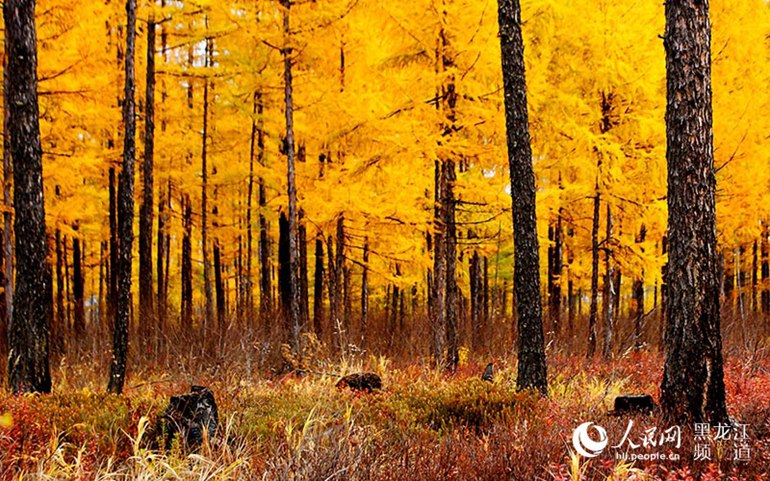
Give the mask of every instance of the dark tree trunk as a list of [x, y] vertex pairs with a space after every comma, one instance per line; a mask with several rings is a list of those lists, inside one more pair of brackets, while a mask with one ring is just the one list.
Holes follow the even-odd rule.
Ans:
[[561, 279], [562, 273], [563, 243], [562, 209], [559, 209], [557, 220], [554, 230], [553, 267], [553, 275], [551, 291], [549, 299], [549, 308], [551, 320], [553, 324], [553, 331], [555, 336], [559, 335], [561, 328], [561, 306], [562, 296]]
[[616, 294], [614, 284], [615, 277], [614, 268], [612, 261], [612, 251], [613, 221], [611, 209], [608, 202], [606, 205], [606, 233], [604, 241], [604, 255], [605, 271], [603, 295], [604, 340], [602, 354], [605, 359], [610, 358], [612, 354], [613, 332], [615, 321], [615, 304], [614, 299]]
[[63, 255], [61, 234], [58, 228], [55, 233], [56, 272], [56, 279], [57, 287], [55, 305], [56, 303], [55, 323], [53, 332], [52, 347], [57, 352], [62, 352], [64, 345], [64, 329], [66, 321], [65, 300], [65, 284], [63, 268], [64, 254]]
[[770, 260], [768, 256], [768, 236], [770, 233], [768, 232], [767, 221], [765, 221], [763, 228], [763, 233], [761, 239], [761, 277], [762, 283], [760, 299], [761, 303], [761, 311], [766, 314], [770, 312], [770, 290], [767, 286], [768, 279], [770, 279]]
[[710, 25], [708, 1], [670, 0], [666, 4], [666, 30], [664, 42], [667, 64], [667, 104], [666, 119], [667, 131], [669, 268], [668, 273], [669, 308], [665, 347], [665, 363], [661, 392], [661, 407], [665, 418], [674, 423], [691, 425], [700, 422], [720, 423], [728, 421], [725, 394], [720, 326], [719, 273], [717, 250], [715, 203], [716, 178], [714, 168], [711, 93]]
[[109, 249], [110, 253], [109, 262], [110, 267], [108, 293], [107, 308], [107, 316], [113, 324], [116, 310], [117, 294], [117, 270], [119, 250], [118, 245], [117, 203], [117, 194], [115, 169], [110, 166], [109, 171], [109, 233], [110, 237], [109, 242]]
[[758, 242], [756, 239], [753, 244], [752, 253], [751, 285], [751, 306], [752, 312], [756, 313], [758, 309], [758, 298], [757, 294], [758, 290], [757, 288], [758, 284]]
[[327, 286], [329, 302], [329, 333], [334, 350], [338, 351], [341, 346], [338, 343], [337, 329], [338, 309], [338, 305], [336, 301], [336, 294], [338, 283], [336, 276], [336, 272], [334, 250], [333, 240], [332, 236], [327, 236]]
[[192, 263], [192, 209], [188, 194], [184, 194], [181, 199], [181, 203], [183, 231], [182, 248], [181, 271], [181, 326], [184, 332], [191, 332], [193, 324], [192, 320], [193, 306]]
[[[268, 233], [269, 228], [264, 213], [267, 203], [265, 183], [264, 180], [260, 175], [258, 189], [260, 213], [259, 214], [259, 252], [260, 274], [260, 314], [261, 320], [264, 324], [273, 310], [270, 253], [270, 247]], [[258, 159], [261, 166], [265, 165], [264, 150], [263, 107], [262, 101], [260, 96], [257, 102], [258, 127], [257, 134]]]
[[[3, 280], [5, 307], [2, 320], [0, 320], [0, 352], [8, 353], [8, 329], [12, 322], [13, 315], [14, 269], [13, 237], [12, 226], [13, 221], [12, 202], [12, 189], [13, 171], [9, 127], [10, 109], [4, 108], [3, 131], [7, 134], [3, 136], [3, 205], [5, 209], [3, 214], [2, 245], [3, 269], [4, 273]], [[4, 69], [3, 82], [3, 92], [10, 92], [8, 69], [8, 47], [6, 34], [4, 39], [5, 43], [3, 62]], [[5, 101], [7, 106], [8, 99], [6, 95]]]
[[504, 88], [508, 153], [510, 166], [515, 259], [514, 286], [518, 316], [518, 370], [517, 385], [519, 389], [533, 388], [547, 393], [546, 363], [542, 317], [542, 307], [540, 294], [539, 247], [536, 225], [536, 192], [529, 132], [523, 41], [520, 22], [521, 12], [519, 0], [498, 0], [498, 7]]
[[480, 336], [482, 348], [487, 349], [487, 335], [490, 323], [490, 299], [489, 280], [488, 257], [484, 256], [483, 269], [483, 292], [482, 315], [482, 319]]
[[46, 302], [47, 282], [45, 215], [38, 100], [37, 95], [37, 55], [34, 0], [5, 0], [3, 7], [7, 58], [5, 102], [8, 119], [5, 135], [9, 137], [10, 154], [13, 162], [14, 205], [15, 211], [14, 228], [16, 244], [16, 267], [15, 306], [9, 329], [9, 346], [8, 383], [14, 394], [25, 392], [51, 392]]
[[73, 275], [72, 279], [73, 293], [73, 333], [76, 339], [81, 340], [85, 330], [85, 315], [84, 292], [84, 276], [82, 266], [82, 259], [81, 240], [76, 237], [73, 240], [73, 248], [72, 252], [73, 264]]
[[334, 275], [335, 283], [333, 292], [329, 292], [333, 295], [334, 309], [334, 317], [331, 319], [333, 323], [333, 331], [336, 341], [336, 345], [342, 350], [346, 349], [347, 345], [348, 328], [345, 324], [344, 300], [344, 285], [345, 281], [344, 277], [345, 257], [345, 238], [344, 215], [339, 215], [337, 220], [336, 239], [336, 253], [334, 259]]
[[135, 78], [134, 65], [136, 30], [136, 0], [126, 0], [127, 21], [125, 71], [125, 90], [123, 102], [123, 120], [125, 128], [123, 156], [123, 168], [119, 176], [118, 203], [118, 231], [119, 235], [117, 273], [117, 297], [113, 345], [113, 353], [108, 390], [112, 393], [121, 394], [125, 380], [128, 345], [128, 333], [131, 309], [132, 258], [134, 204], [134, 169], [135, 147]]
[[[642, 330], [645, 312], [644, 301], [644, 271], [642, 270], [641, 275], [634, 281], [633, 290], [633, 296], [635, 301], [634, 332], [634, 346], [636, 350], [641, 349], [643, 344], [642, 339]], [[636, 239], [636, 243], [640, 244], [644, 242], [646, 237], [646, 226], [643, 224], [640, 229], [639, 235]]]
[[290, 0], [280, 0], [284, 7], [283, 20], [284, 45], [281, 51], [284, 63], [284, 90], [286, 131], [287, 173], [288, 207], [289, 274], [289, 289], [290, 293], [288, 311], [291, 330], [290, 340], [294, 354], [299, 353], [300, 317], [300, 307], [298, 273], [298, 252], [297, 213], [298, 209], [297, 192], [295, 180], [295, 150], [294, 139], [292, 61], [292, 48], [288, 46], [290, 39]]
[[446, 355], [444, 364], [446, 369], [450, 371], [455, 371], [458, 365], [459, 359], [458, 315], [458, 298], [456, 276], [457, 240], [455, 216], [456, 205], [454, 193], [454, 186], [456, 178], [455, 169], [455, 164], [453, 160], [445, 160], [443, 174], [445, 178], [442, 198], [445, 233], [444, 231], [446, 275], [446, 314], [445, 318], [446, 328]]
[[281, 212], [279, 220], [279, 239], [278, 258], [279, 264], [278, 281], [281, 303], [283, 322], [284, 335], [288, 335], [291, 331], [291, 321], [289, 312], [291, 300], [290, 273], [290, 266], [289, 223], [287, 218], [285, 212]]
[[471, 345], [474, 351], [478, 351], [480, 347], [481, 315], [481, 301], [480, 258], [478, 251], [474, 251], [473, 255], [470, 260], [469, 270], [471, 325]]
[[368, 288], [369, 252], [369, 245], [368, 238], [365, 238], [363, 252], [363, 268], [361, 286], [361, 350], [366, 352], [367, 346], [368, 313], [369, 309]]
[[304, 331], [308, 330], [309, 324], [309, 291], [308, 268], [308, 260], [307, 237], [305, 222], [303, 221], [304, 213], [300, 210], [300, 222], [298, 234], [299, 240], [299, 275], [300, 297], [300, 314], [301, 330]]
[[[164, 264], [166, 255], [166, 251], [169, 247], [166, 241], [168, 216], [166, 212], [166, 192], [161, 185], [159, 188], [158, 209], [156, 265], [157, 277], [157, 324], [158, 328], [156, 334], [160, 337], [165, 330], [166, 312], [167, 308], [166, 283]], [[170, 197], [170, 190], [168, 194]]]
[[154, 320], [152, 246], [153, 214], [153, 197], [154, 193], [153, 176], [155, 116], [155, 51], [156, 25], [152, 13], [148, 21], [147, 30], [145, 113], [145, 141], [144, 160], [142, 168], [143, 189], [139, 215], [139, 318], [140, 328], [143, 334], [143, 341], [148, 342]]
[[430, 294], [432, 298], [433, 350], [433, 360], [439, 366], [443, 359], [446, 339], [446, 277], [445, 234], [443, 204], [442, 202], [445, 178], [442, 165], [439, 161], [435, 161], [434, 172], [434, 224], [433, 243], [434, 247], [433, 288]]
[[[201, 192], [201, 236], [203, 263], [204, 293], [205, 300], [204, 307], [203, 328], [204, 336], [208, 336], [211, 323], [214, 317], [214, 298], [212, 285], [211, 262], [209, 254], [208, 229], [208, 157], [209, 119], [209, 97], [210, 87], [209, 78], [204, 78], [203, 107], [203, 116], [201, 158], [201, 173], [202, 177]], [[210, 66], [210, 40], [206, 38], [206, 48], [205, 67]]]
[[222, 271], [223, 270], [221, 255], [221, 249], [217, 238], [216, 240], [215, 238], [213, 248], [215, 283], [216, 311], [218, 336], [221, 344], [226, 332], [226, 308], [225, 289]]
[[315, 261], [314, 284], [314, 313], [313, 322], [314, 332], [318, 340], [322, 340], [323, 336], [324, 297], [324, 281], [323, 240], [321, 235], [315, 239]]
[[592, 246], [591, 292], [588, 331], [588, 338], [587, 357], [593, 357], [596, 351], [597, 337], [598, 307], [599, 251], [599, 244], [598, 237], [600, 217], [600, 195], [598, 189], [598, 181], [597, 179], [596, 189], [596, 193], [593, 199], [593, 218], [591, 236]]

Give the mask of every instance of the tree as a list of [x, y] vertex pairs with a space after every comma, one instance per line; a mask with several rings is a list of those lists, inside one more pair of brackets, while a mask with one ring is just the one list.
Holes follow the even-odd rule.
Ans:
[[709, 7], [707, 1], [693, 0], [671, 0], [666, 3], [666, 28], [664, 40], [667, 70], [667, 108], [666, 112], [669, 222], [668, 231], [669, 262], [668, 267], [668, 319], [665, 342], [665, 363], [661, 392], [661, 406], [665, 417], [671, 422], [689, 425], [700, 422], [727, 422], [720, 327], [719, 272], [717, 250], [715, 198], [716, 182], [713, 150], [710, 33]]
[[[145, 106], [145, 141], [144, 162], [142, 167], [143, 181], [142, 199], [139, 211], [139, 317], [140, 327], [146, 337], [150, 332], [150, 324], [154, 322], [153, 295], [152, 237], [153, 223], [153, 181], [155, 134], [155, 52], [156, 26], [154, 15], [151, 14], [147, 24], [146, 79]], [[162, 282], [159, 278], [159, 286], [162, 287]], [[159, 268], [159, 275], [163, 272]]]
[[14, 201], [15, 209], [14, 228], [16, 235], [16, 277], [15, 306], [9, 330], [9, 352], [8, 379], [11, 390], [16, 394], [24, 392], [51, 392], [49, 365], [46, 289], [47, 277], [45, 214], [42, 168], [42, 153], [39, 124], [35, 0], [7, 0], [3, 6], [7, 54], [7, 61], [5, 102], [8, 118], [6, 135], [10, 137], [10, 153], [13, 165]]
[[517, 385], [519, 389], [534, 388], [546, 394], [547, 388], [546, 362], [542, 320], [542, 308], [540, 295], [539, 250], [536, 221], [535, 177], [532, 165], [532, 155], [530, 142], [523, 41], [521, 27], [521, 9], [519, 0], [498, 0], [498, 15], [502, 61], [508, 153], [510, 168], [514, 237], [514, 290], [516, 295], [518, 318], [518, 368]]
[[118, 259], [115, 268], [117, 272], [117, 297], [113, 336], [113, 351], [108, 391], [115, 394], [121, 394], [125, 380], [128, 344], [128, 332], [131, 309], [132, 257], [134, 207], [134, 168], [136, 123], [135, 114], [135, 66], [134, 62], [136, 35], [136, 0], [126, 0], [127, 23], [126, 32], [125, 77], [123, 107], [123, 120], [125, 128], [122, 171], [119, 175], [119, 181], [117, 201], [118, 219]]
[[289, 337], [294, 354], [299, 352], [300, 318], [298, 269], [299, 265], [298, 252], [298, 227], [297, 190], [295, 176], [295, 156], [293, 86], [292, 75], [292, 53], [290, 33], [290, 16], [291, 0], [280, 0], [283, 7], [283, 22], [284, 44], [281, 50], [284, 66], [284, 103], [286, 138], [287, 174], [288, 208], [289, 284], [289, 300], [288, 313], [291, 332]]

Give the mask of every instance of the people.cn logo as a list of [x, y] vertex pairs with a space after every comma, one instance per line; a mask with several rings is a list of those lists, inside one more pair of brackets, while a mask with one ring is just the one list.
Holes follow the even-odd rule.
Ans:
[[[608, 443], [608, 438], [605, 429], [600, 426], [595, 425], [591, 422], [585, 422], [577, 427], [574, 432], [572, 439], [573, 445], [577, 453], [586, 458], [592, 458], [598, 456], [604, 450]], [[598, 439], [593, 439], [589, 433], [589, 430], [592, 426], [598, 435]]]

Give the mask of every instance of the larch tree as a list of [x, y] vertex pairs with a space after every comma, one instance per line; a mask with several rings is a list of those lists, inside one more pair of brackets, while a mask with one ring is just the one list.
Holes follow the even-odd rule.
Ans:
[[131, 310], [132, 258], [134, 203], [134, 168], [136, 121], [135, 116], [135, 62], [136, 24], [136, 0], [126, 0], [127, 23], [126, 28], [125, 74], [123, 106], [123, 120], [125, 129], [122, 164], [122, 170], [119, 176], [117, 202], [118, 260], [115, 268], [117, 272], [117, 298], [114, 322], [112, 359], [108, 391], [121, 395], [125, 381], [128, 346], [128, 335]]
[[6, 135], [9, 139], [10, 155], [13, 162], [14, 203], [15, 209], [14, 227], [16, 243], [16, 279], [15, 294], [16, 304], [9, 328], [9, 349], [8, 380], [11, 390], [16, 394], [26, 392], [51, 392], [46, 297], [48, 277], [45, 212], [43, 189], [42, 154], [39, 120], [37, 64], [37, 39], [35, 23], [35, 0], [6, 0], [3, 5], [7, 54], [5, 104], [8, 118]]
[[668, 267], [668, 315], [665, 342], [665, 363], [661, 391], [661, 406], [665, 417], [671, 422], [685, 424], [704, 422], [718, 423], [727, 421], [720, 326], [720, 272], [716, 230], [716, 180], [714, 167], [711, 74], [711, 32], [708, 0], [671, 0], [666, 3], [666, 29], [664, 39], [667, 70], [667, 108], [666, 112], [669, 222], [668, 231], [669, 260]]
[[514, 236], [514, 287], [518, 317], [518, 364], [517, 387], [521, 389], [537, 389], [543, 393], [547, 393], [547, 372], [542, 317], [542, 306], [540, 293], [539, 244], [537, 236], [535, 182], [530, 141], [523, 40], [521, 28], [521, 9], [519, 0], [498, 0], [498, 16], [500, 37], [508, 152], [510, 168]]
[[[152, 246], [153, 221], [154, 179], [153, 175], [154, 165], [155, 130], [155, 56], [156, 22], [151, 12], [147, 25], [147, 33], [145, 109], [144, 161], [142, 167], [142, 178], [143, 182], [142, 197], [139, 212], [139, 321], [146, 341], [150, 333], [150, 327], [154, 322]], [[159, 278], [160, 285], [162, 288], [162, 282]]]

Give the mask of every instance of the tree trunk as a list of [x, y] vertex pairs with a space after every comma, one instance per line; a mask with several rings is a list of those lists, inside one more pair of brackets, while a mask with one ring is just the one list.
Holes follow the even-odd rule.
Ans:
[[529, 132], [523, 41], [520, 22], [521, 12], [519, 0], [498, 0], [498, 6], [506, 119], [507, 142], [510, 167], [515, 258], [514, 285], [518, 315], [518, 370], [517, 385], [519, 389], [532, 388], [547, 393], [546, 361], [543, 331], [539, 265], [539, 245], [536, 226], [536, 192]]
[[289, 311], [291, 301], [290, 268], [289, 222], [285, 212], [281, 212], [279, 220], [279, 237], [278, 260], [279, 264], [278, 281], [280, 296], [284, 336], [288, 336], [291, 331], [291, 320]]
[[[13, 280], [14, 270], [13, 234], [12, 229], [13, 218], [11, 194], [13, 175], [11, 148], [9, 129], [10, 109], [4, 108], [3, 130], [6, 134], [3, 138], [3, 205], [5, 209], [3, 215], [3, 230], [2, 234], [3, 242], [2, 250], [3, 256], [3, 267], [4, 271], [3, 282], [5, 305], [4, 315], [0, 325], [1, 340], [0, 347], [3, 353], [8, 352], [8, 328], [12, 325], [13, 311], [13, 300], [14, 284]], [[9, 49], [6, 34], [3, 60], [4, 64], [3, 92], [10, 92], [8, 69]], [[8, 95], [5, 100], [7, 106]]]
[[457, 304], [458, 300], [456, 276], [457, 241], [455, 215], [456, 205], [454, 193], [454, 185], [456, 178], [454, 160], [445, 160], [443, 172], [445, 179], [442, 199], [443, 208], [445, 233], [444, 231], [446, 276], [446, 294], [445, 298], [446, 308], [445, 322], [446, 326], [446, 346], [447, 350], [444, 364], [446, 369], [450, 371], [456, 371], [459, 359], [458, 319]]
[[596, 193], [593, 200], [593, 218], [591, 235], [592, 245], [592, 255], [591, 288], [590, 309], [589, 313], [587, 358], [593, 357], [596, 351], [597, 337], [598, 307], [598, 290], [599, 268], [599, 247], [598, 236], [600, 217], [600, 196], [598, 188], [598, 180], [597, 178], [596, 189]]
[[223, 267], [221, 257], [221, 251], [219, 243], [217, 239], [215, 239], [213, 248], [215, 283], [216, 307], [217, 329], [219, 339], [221, 344], [226, 332], [226, 308], [225, 289], [222, 271]]
[[667, 131], [669, 268], [668, 273], [668, 289], [669, 309], [665, 348], [665, 363], [661, 392], [661, 407], [665, 418], [674, 423], [690, 425], [701, 422], [720, 423], [728, 421], [725, 394], [720, 327], [719, 272], [717, 249], [715, 203], [716, 180], [714, 167], [711, 92], [710, 28], [708, 2], [689, 0], [669, 0], [666, 4], [666, 30], [664, 42], [667, 65], [667, 104], [666, 119]]
[[[166, 242], [168, 215], [166, 211], [166, 192], [161, 184], [159, 188], [158, 208], [156, 266], [157, 276], [157, 330], [156, 334], [160, 340], [165, 329], [167, 303], [166, 290], [166, 284], [164, 264], [166, 255], [166, 251], [169, 247]], [[170, 196], [170, 189], [167, 194]]]
[[319, 234], [315, 241], [315, 261], [314, 284], [314, 313], [313, 322], [314, 332], [318, 340], [322, 340], [323, 336], [323, 323], [324, 307], [323, 303], [324, 289], [324, 281], [323, 242], [322, 236]]
[[295, 177], [295, 149], [294, 140], [292, 60], [293, 49], [287, 45], [290, 43], [290, 14], [291, 0], [280, 0], [284, 8], [283, 19], [284, 45], [281, 51], [284, 63], [284, 87], [285, 105], [287, 165], [288, 212], [289, 262], [290, 269], [289, 283], [290, 289], [289, 316], [291, 331], [290, 339], [292, 348], [295, 354], [299, 353], [300, 318], [298, 271], [297, 196]]
[[549, 308], [551, 320], [553, 324], [553, 329], [554, 335], [558, 337], [561, 329], [561, 306], [562, 296], [561, 279], [562, 273], [563, 243], [562, 210], [560, 207], [558, 214], [556, 225], [554, 229], [553, 273], [551, 293], [549, 300]]
[[109, 279], [107, 307], [107, 316], [113, 324], [116, 310], [117, 296], [117, 270], [119, 250], [118, 245], [117, 203], [117, 189], [115, 169], [110, 166], [109, 171], [109, 233], [110, 237], [109, 242], [109, 250], [110, 254], [109, 259], [110, 270]]
[[147, 27], [147, 32], [145, 112], [145, 141], [144, 160], [142, 171], [143, 185], [142, 198], [139, 213], [139, 320], [144, 342], [149, 341], [149, 336], [155, 323], [153, 296], [152, 236], [153, 224], [153, 198], [154, 194], [153, 173], [154, 151], [155, 111], [155, 49], [156, 27], [153, 14], [150, 14]]
[[603, 356], [606, 360], [612, 356], [612, 347], [615, 313], [614, 309], [615, 305], [614, 299], [616, 294], [614, 284], [615, 277], [614, 268], [612, 261], [612, 252], [611, 248], [613, 232], [613, 219], [610, 204], [606, 203], [606, 233], [604, 242], [605, 266], [605, 273], [603, 295], [604, 340], [603, 347]]
[[128, 334], [131, 306], [133, 223], [134, 213], [134, 169], [135, 147], [135, 78], [134, 65], [136, 30], [136, 0], [126, 0], [127, 22], [125, 68], [125, 90], [123, 102], [123, 119], [125, 130], [123, 156], [123, 167], [119, 177], [118, 202], [118, 234], [117, 295], [117, 299], [113, 343], [113, 356], [108, 387], [109, 392], [121, 395], [125, 380], [128, 345]]
[[445, 177], [443, 171], [443, 166], [439, 161], [435, 161], [434, 169], [434, 227], [433, 242], [434, 246], [433, 287], [431, 294], [432, 298], [433, 314], [432, 318], [433, 330], [433, 356], [435, 364], [439, 366], [443, 359], [446, 336], [446, 263], [444, 233], [445, 228], [444, 224], [443, 201], [442, 203]]
[[761, 277], [762, 283], [760, 299], [761, 303], [761, 311], [766, 314], [770, 312], [770, 291], [767, 286], [768, 279], [770, 279], [770, 260], [768, 254], [768, 236], [770, 233], [768, 232], [767, 221], [764, 221], [763, 232], [761, 240]]
[[308, 260], [307, 237], [305, 222], [303, 221], [304, 213], [300, 210], [300, 222], [298, 234], [299, 240], [299, 275], [300, 297], [300, 316], [301, 330], [306, 331], [309, 326], [309, 292], [308, 269]]
[[[208, 229], [208, 134], [209, 93], [210, 87], [208, 78], [204, 79], [203, 110], [202, 144], [201, 153], [201, 172], [202, 177], [201, 192], [201, 234], [203, 265], [204, 289], [205, 299], [203, 325], [204, 338], [208, 336], [211, 323], [214, 317], [214, 304], [210, 258], [209, 254]], [[209, 41], [207, 38], [206, 43], [206, 55], [205, 64], [207, 68], [210, 62], [209, 51]]]
[[8, 118], [6, 134], [9, 138], [10, 153], [13, 163], [14, 203], [15, 212], [14, 227], [16, 243], [16, 290], [14, 295], [16, 303], [9, 329], [9, 346], [8, 383], [14, 394], [25, 392], [51, 392], [48, 350], [48, 329], [45, 297], [47, 290], [46, 242], [44, 197], [37, 89], [37, 55], [34, 0], [6, 0], [3, 6], [7, 57], [5, 104]]
[[478, 251], [475, 250], [470, 260], [469, 270], [471, 329], [471, 345], [474, 351], [478, 351], [480, 347], [481, 315], [481, 305], [480, 258]]
[[183, 194], [181, 201], [183, 231], [181, 269], [181, 326], [184, 332], [188, 333], [192, 331], [193, 324], [192, 320], [193, 304], [192, 265], [192, 209], [188, 194]]
[[[634, 339], [634, 346], [637, 350], [641, 349], [643, 345], [642, 338], [642, 330], [645, 312], [644, 301], [644, 271], [643, 269], [640, 275], [635, 281], [633, 288], [633, 295], [636, 306], [636, 310], [634, 318], [634, 331], [633, 335]], [[644, 242], [646, 237], [646, 226], [643, 224], [640, 229], [639, 235], [636, 239], [636, 243], [640, 244]]]
[[60, 230], [56, 228], [55, 237], [56, 271], [56, 279], [57, 287], [55, 305], [56, 303], [55, 322], [52, 335], [52, 347], [55, 352], [63, 352], [64, 344], [64, 329], [66, 321], [65, 300], [65, 285], [63, 267], [63, 257], [62, 242]]
[[363, 268], [361, 286], [361, 350], [366, 352], [367, 346], [367, 333], [368, 319], [369, 303], [368, 294], [369, 246], [368, 237], [364, 239], [363, 258]]
[[345, 324], [344, 307], [344, 294], [345, 238], [344, 215], [339, 215], [337, 219], [336, 240], [336, 254], [334, 258], [334, 276], [335, 282], [333, 294], [334, 310], [334, 316], [332, 319], [334, 336], [337, 339], [336, 344], [343, 352], [346, 349], [348, 332]]
[[76, 339], [81, 340], [85, 331], [85, 316], [84, 293], [84, 276], [82, 266], [82, 255], [81, 242], [80, 238], [76, 237], [73, 240], [73, 248], [72, 252], [73, 264], [73, 276], [72, 280], [73, 292], [73, 333]]

